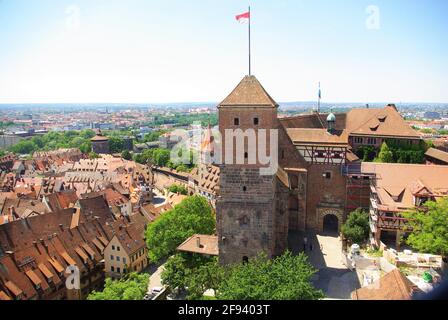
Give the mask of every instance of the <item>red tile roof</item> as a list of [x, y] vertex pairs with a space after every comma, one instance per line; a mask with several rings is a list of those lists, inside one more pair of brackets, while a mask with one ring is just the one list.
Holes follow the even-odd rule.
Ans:
[[220, 104], [219, 107], [228, 107], [249, 106], [278, 107], [278, 105], [267, 92], [260, 83], [255, 76], [245, 76], [235, 89]]

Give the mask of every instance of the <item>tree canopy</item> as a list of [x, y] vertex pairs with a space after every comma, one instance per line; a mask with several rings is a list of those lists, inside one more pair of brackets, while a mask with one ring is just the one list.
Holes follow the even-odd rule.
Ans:
[[121, 153], [121, 157], [126, 160], [132, 160], [132, 154], [129, 152], [131, 151], [125, 150]]
[[182, 194], [183, 195], [188, 195], [188, 191], [186, 187], [182, 185], [173, 184], [175, 185], [171, 185], [168, 189], [169, 192]]
[[205, 291], [209, 289], [213, 289], [216, 290], [223, 276], [223, 268], [218, 265], [217, 257], [213, 257], [209, 258], [199, 255], [183, 253], [179, 253], [169, 258], [161, 275], [163, 284], [169, 286], [174, 289], [184, 290], [188, 288], [187, 300], [201, 300]]
[[165, 269], [162, 275], [162, 282], [174, 289], [187, 289], [187, 300], [204, 300], [204, 292], [210, 289], [214, 289], [216, 297], [220, 300], [311, 300], [323, 298], [323, 292], [315, 289], [311, 282], [311, 278], [316, 271], [308, 262], [306, 255], [293, 256], [289, 251], [285, 254], [272, 260], [268, 259], [264, 253], [246, 263], [224, 266], [219, 265], [217, 257], [208, 258], [180, 253], [171, 257], [165, 265]]
[[149, 275], [145, 274], [132, 273], [119, 280], [113, 280], [109, 278], [106, 279], [104, 290], [100, 292], [94, 291], [88, 296], [87, 300], [142, 300], [147, 291], [148, 287]]
[[402, 214], [409, 220], [408, 224], [411, 232], [407, 239], [407, 243], [414, 248], [422, 252], [441, 255], [447, 258], [448, 254], [448, 198], [443, 198], [436, 202], [430, 201], [425, 204], [425, 209], [416, 209]]
[[409, 144], [406, 142], [398, 142], [389, 140], [383, 143], [377, 158], [373, 161], [385, 163], [403, 163], [420, 164], [424, 162], [424, 155], [427, 150], [431, 145], [431, 143], [422, 141], [417, 144]]
[[149, 252], [149, 257], [154, 263], [165, 257], [175, 252], [176, 248], [183, 242], [194, 234], [213, 234], [215, 230], [215, 218], [211, 207], [205, 198], [198, 196], [194, 196], [186, 199], [181, 203], [172, 209], [162, 214], [162, 216], [154, 222], [149, 225], [146, 231], [146, 239]]
[[369, 214], [361, 209], [357, 209], [349, 214], [346, 222], [342, 227], [341, 231], [345, 238], [346, 238], [351, 242], [360, 244], [367, 240], [369, 236], [369, 228], [370, 230], [369, 221]]
[[55, 132], [53, 131], [41, 136], [35, 136], [28, 140], [22, 140], [18, 143], [10, 147], [9, 150], [17, 154], [31, 154], [36, 151], [48, 151], [63, 148], [79, 148], [81, 152], [88, 154], [91, 150], [91, 143], [90, 139], [96, 134], [93, 130], [87, 129], [88, 130], [76, 131]]
[[261, 254], [255, 258], [249, 260], [247, 264], [242, 263], [237, 265], [227, 267], [223, 278], [217, 290], [217, 298], [221, 300], [313, 300], [320, 299], [324, 297], [323, 293], [312, 285], [311, 279], [316, 271], [308, 261], [307, 256], [302, 253], [294, 257], [290, 252], [286, 252], [285, 254], [272, 260], [268, 259], [265, 254]]

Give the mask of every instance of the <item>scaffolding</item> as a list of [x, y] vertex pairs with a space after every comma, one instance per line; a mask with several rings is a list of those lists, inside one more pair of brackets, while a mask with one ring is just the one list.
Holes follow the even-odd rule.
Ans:
[[370, 207], [371, 190], [371, 186], [375, 184], [377, 178], [375, 174], [369, 173], [363, 173], [361, 169], [361, 165], [359, 164], [352, 164], [348, 165], [343, 168], [343, 175], [345, 175], [347, 179], [346, 186], [346, 205], [347, 213], [355, 210], [359, 208], [369, 211]]

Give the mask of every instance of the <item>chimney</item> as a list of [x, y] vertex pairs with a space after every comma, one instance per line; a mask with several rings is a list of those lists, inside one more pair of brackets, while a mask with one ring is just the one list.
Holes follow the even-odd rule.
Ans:
[[16, 266], [18, 269], [19, 267], [16, 260], [15, 252], [13, 251], [6, 251], [5, 253], [10, 257]]
[[41, 255], [41, 252], [38, 245], [37, 241], [33, 241], [33, 244], [37, 251], [38, 251], [39, 255]]
[[9, 209], [9, 213], [11, 216], [12, 217], [16, 219], [20, 219], [20, 218], [15, 210], [15, 207], [14, 206], [10, 206]]
[[200, 236], [196, 237], [196, 243], [198, 248], [202, 248], [201, 243], [200, 237], [198, 237]]

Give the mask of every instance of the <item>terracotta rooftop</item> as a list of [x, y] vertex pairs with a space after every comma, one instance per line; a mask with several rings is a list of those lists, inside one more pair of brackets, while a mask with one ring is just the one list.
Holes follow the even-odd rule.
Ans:
[[[385, 136], [386, 137], [400, 137], [416, 139], [421, 139], [420, 135], [403, 119], [394, 106], [387, 106], [381, 109], [375, 109], [359, 108], [351, 109], [347, 114], [336, 114], [335, 130], [340, 131], [345, 130], [348, 135]], [[281, 124], [287, 129], [295, 128], [310, 129], [324, 129], [328, 126], [326, 119], [329, 114], [320, 114], [316, 113], [300, 115], [293, 117], [283, 118], [279, 119]]]
[[241, 82], [238, 85], [226, 99], [220, 103], [219, 107], [227, 107], [250, 106], [274, 107], [275, 108], [279, 106], [266, 91], [260, 83], [255, 76], [245, 76]]
[[110, 138], [100, 135], [98, 135], [94, 137], [90, 140], [93, 142], [102, 141], [108, 141], [109, 139]]
[[396, 137], [403, 137], [419, 139], [421, 138], [418, 132], [411, 128], [404, 120], [394, 106], [387, 106], [382, 109], [364, 109], [366, 108], [353, 109], [348, 112], [346, 122], [346, 128], [350, 135], [372, 135]]
[[379, 205], [385, 207], [384, 209], [398, 210], [407, 209], [414, 207], [414, 195], [424, 193], [430, 196], [439, 197], [448, 196], [448, 166], [436, 166], [409, 164], [366, 163], [362, 163], [361, 168], [361, 172], [369, 174], [376, 174], [376, 190], [380, 201]]
[[218, 256], [219, 253], [218, 248], [218, 240], [217, 236], [209, 235], [200, 235], [196, 234], [188, 239], [177, 248], [178, 251], [208, 255]]
[[441, 150], [433, 148], [430, 148], [425, 154], [425, 155], [438, 160], [444, 162], [448, 164], [448, 152], [445, 152]]
[[414, 292], [415, 292], [415, 287], [412, 282], [403, 275], [397, 268], [395, 270], [387, 274], [372, 284], [370, 285], [352, 292], [351, 296], [353, 300], [411, 300]]
[[78, 199], [77, 195], [75, 190], [66, 190], [68, 191], [64, 191], [51, 194], [47, 196], [47, 200], [48, 204], [52, 211], [58, 211], [56, 210], [66, 209], [75, 205]]
[[312, 145], [314, 144], [323, 145], [321, 144], [330, 145], [348, 145], [348, 136], [345, 131], [339, 132], [336, 134], [331, 134], [325, 129], [320, 129], [298, 128], [291, 128], [286, 130], [293, 143], [308, 144]]

